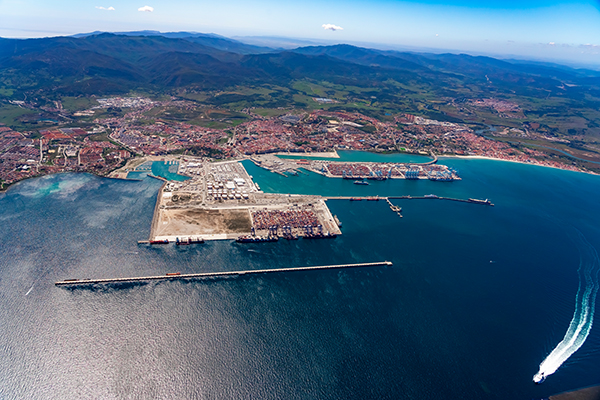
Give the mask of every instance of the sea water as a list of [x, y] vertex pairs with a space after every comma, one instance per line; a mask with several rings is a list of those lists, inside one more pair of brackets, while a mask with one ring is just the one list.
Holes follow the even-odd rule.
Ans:
[[[86, 174], [61, 174], [23, 181], [0, 197], [0, 398], [65, 399], [95, 398], [428, 399], [450, 398], [473, 399], [542, 398], [561, 391], [599, 383], [599, 328], [593, 325], [584, 343], [543, 385], [535, 386], [531, 377], [565, 335], [574, 315], [580, 280], [578, 270], [585, 255], [571, 236], [576, 229], [593, 249], [600, 248], [599, 176], [497, 161], [450, 159], [440, 161], [460, 171], [463, 181], [449, 182], [387, 180], [366, 186], [353, 185], [351, 180], [330, 179], [311, 173], [286, 178], [244, 162], [247, 169], [264, 191], [332, 195], [436, 195], [460, 198], [490, 198], [495, 207], [439, 200], [392, 200], [403, 209], [401, 219], [383, 202], [329, 200], [329, 208], [343, 223], [343, 234], [334, 240], [305, 240], [250, 244], [221, 241], [189, 246], [137, 246], [137, 240], [147, 239], [159, 185], [159, 180], [125, 181], [105, 179]], [[99, 278], [352, 263], [392, 260], [392, 267], [285, 273], [211, 280], [158, 282], [66, 288], [54, 287], [54, 281], [71, 278]]]
[[142, 179], [148, 175], [148, 173], [152, 173], [152, 175], [162, 177], [172, 181], [182, 182], [191, 178], [177, 173], [179, 166], [179, 161], [149, 161], [138, 167], [137, 167], [135, 171], [128, 172], [127, 179]]

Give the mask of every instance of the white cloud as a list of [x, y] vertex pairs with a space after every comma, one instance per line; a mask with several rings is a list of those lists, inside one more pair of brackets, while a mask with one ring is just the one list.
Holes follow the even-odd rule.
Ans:
[[339, 30], [343, 30], [343, 28], [339, 26], [337, 26], [333, 24], [323, 24], [322, 27], [323, 29], [328, 30], [336, 31]]
[[115, 8], [111, 6], [107, 8], [100, 6], [96, 6], [95, 8], [97, 9], [109, 11], [114, 11], [115, 9]]
[[154, 8], [149, 6], [145, 6], [138, 8], [138, 11], [143, 12], [153, 12], [154, 10]]

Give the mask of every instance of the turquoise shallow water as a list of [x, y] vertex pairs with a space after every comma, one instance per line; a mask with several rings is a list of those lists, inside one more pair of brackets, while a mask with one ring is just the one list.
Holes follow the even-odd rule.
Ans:
[[[592, 246], [600, 249], [599, 177], [539, 167], [493, 161], [449, 159], [443, 162], [461, 171], [462, 182], [386, 181], [364, 186], [311, 174], [286, 178], [244, 163], [264, 191], [334, 195], [420, 195], [432, 193], [458, 198], [491, 198], [496, 207], [432, 200], [395, 200], [403, 209], [404, 218], [397, 217], [384, 202], [328, 201], [331, 209], [343, 223], [343, 235], [334, 240], [300, 241], [244, 245], [230, 242], [213, 242], [181, 249], [173, 245], [158, 247], [137, 246], [136, 241], [147, 237], [159, 183], [153, 179], [132, 182], [104, 179], [85, 174], [62, 174], [21, 182], [0, 196], [0, 372], [0, 398], [159, 398], [440, 399], [540, 399], [556, 392], [599, 383], [598, 354], [600, 335], [596, 325], [580, 350], [540, 387], [531, 382], [538, 365], [563, 337], [572, 318], [579, 280], [577, 270], [582, 256], [571, 233], [577, 228]], [[393, 260], [394, 267], [289, 273], [206, 281], [170, 282], [63, 289], [52, 285], [58, 279], [152, 275], [175, 271], [192, 272], [268, 268], [375, 261]]]
[[177, 174], [179, 162], [150, 161], [137, 168], [137, 171], [132, 171], [127, 174], [127, 179], [142, 179], [147, 176], [150, 171], [155, 176], [159, 176], [172, 181], [184, 181], [190, 179], [189, 177]]

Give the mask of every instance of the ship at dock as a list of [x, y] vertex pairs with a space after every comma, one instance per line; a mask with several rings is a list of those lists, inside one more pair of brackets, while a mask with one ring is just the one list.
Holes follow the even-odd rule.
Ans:
[[493, 205], [489, 199], [482, 200], [480, 199], [469, 198], [468, 201], [468, 202], [473, 203], [485, 205], [489, 205], [493, 206]]
[[169, 242], [168, 238], [163, 240], [151, 240], [150, 239], [149, 244], [153, 245], [160, 244], [168, 244]]
[[302, 238], [307, 239], [329, 239], [336, 238], [337, 236], [337, 234], [328, 232], [329, 233], [311, 233], [307, 234]]
[[176, 240], [176, 245], [183, 245], [200, 244], [204, 243], [204, 239], [200, 238], [193, 238], [191, 237], [179, 239], [181, 238], [177, 237]]
[[280, 239], [276, 236], [257, 236], [246, 235], [242, 236], [239, 236], [236, 240], [236, 242], [241, 243], [256, 243], [271, 242], [275, 242], [279, 240]]

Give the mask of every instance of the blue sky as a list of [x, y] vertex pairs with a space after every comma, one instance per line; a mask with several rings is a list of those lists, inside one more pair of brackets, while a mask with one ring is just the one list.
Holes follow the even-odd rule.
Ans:
[[[378, 0], [289, 1], [259, 0], [250, 1], [230, 0], [213, 1], [165, 0], [116, 1], [111, 0], [0, 0], [0, 37], [34, 37], [64, 35], [98, 30], [107, 31], [121, 31], [142, 30], [211, 32], [227, 36], [279, 36], [348, 43], [376, 43], [383, 47], [406, 47], [447, 50], [555, 60], [564, 60], [576, 63], [600, 65], [600, 1], [512, 0], [503, 1], [435, 0], [410, 1]], [[323, 28], [323, 24], [330, 24], [342, 29], [332, 30]], [[147, 5], [154, 11], [137, 11]]]

